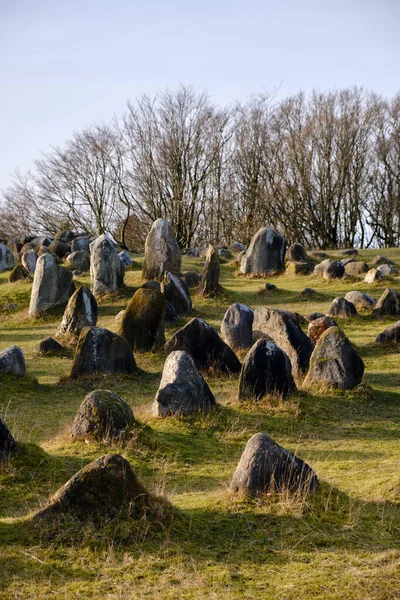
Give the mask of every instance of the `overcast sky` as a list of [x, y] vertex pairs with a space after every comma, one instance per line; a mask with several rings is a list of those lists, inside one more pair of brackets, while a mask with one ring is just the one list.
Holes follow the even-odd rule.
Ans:
[[358, 84], [390, 97], [400, 90], [400, 0], [63, 0], [0, 0], [0, 190], [10, 183], [14, 169], [18, 167], [23, 171], [31, 167], [34, 159], [53, 144], [61, 145], [72, 133], [95, 121], [108, 121], [113, 114], [122, 115], [127, 100], [168, 87], [174, 89], [179, 83], [190, 84], [207, 91], [214, 103], [227, 104], [247, 97], [252, 93], [279, 88], [279, 95], [284, 96], [303, 90], [340, 88]]

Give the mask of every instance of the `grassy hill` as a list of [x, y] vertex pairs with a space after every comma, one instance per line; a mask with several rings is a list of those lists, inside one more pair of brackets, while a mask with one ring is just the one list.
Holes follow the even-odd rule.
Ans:
[[[54, 334], [62, 313], [33, 322], [27, 315], [31, 283], [7, 284], [7, 273], [0, 273], [0, 349], [16, 343], [25, 353], [28, 378], [0, 377], [0, 408], [10, 429], [21, 445], [17, 455], [0, 469], [0, 598], [26, 599], [118, 598], [209, 599], [390, 599], [400, 598], [400, 352], [393, 347], [379, 348], [373, 344], [376, 335], [396, 319], [375, 320], [367, 314], [339, 323], [365, 360], [365, 382], [352, 392], [313, 393], [302, 391], [286, 400], [242, 404], [237, 401], [238, 377], [207, 374], [206, 378], [220, 406], [210, 414], [188, 418], [155, 419], [150, 408], [161, 376], [164, 359], [163, 352], [135, 355], [140, 372], [132, 376], [101, 376], [75, 381], [68, 380], [72, 358], [38, 358], [35, 345], [46, 336]], [[65, 522], [57, 531], [33, 526], [28, 516], [46, 503], [47, 498], [82, 466], [109, 451], [123, 453], [147, 488], [170, 503], [158, 520], [113, 520], [100, 527]], [[193, 316], [200, 316], [218, 329], [226, 308], [236, 300], [253, 307], [265, 305], [289, 309], [305, 315], [317, 310], [325, 313], [333, 298], [358, 289], [378, 298], [387, 286], [400, 289], [400, 277], [369, 285], [356, 278], [326, 282], [321, 276], [291, 277], [284, 275], [270, 279], [279, 291], [264, 297], [258, 293], [266, 281], [237, 277], [235, 266], [226, 262], [220, 267], [224, 295], [212, 301], [193, 295]], [[237, 499], [228, 491], [230, 480], [249, 436], [262, 430], [313, 466], [321, 482], [320, 490], [304, 499], [276, 495], [262, 501]], [[114, 390], [131, 405], [141, 427], [123, 447], [71, 442], [70, 428], [74, 414], [88, 391], [100, 387]], [[127, 271], [124, 291], [100, 303], [98, 325], [117, 332], [115, 317], [141, 283], [141, 271]], [[361, 257], [367, 261], [380, 252], [400, 263], [400, 249], [361, 251]], [[306, 301], [299, 294], [307, 286], [320, 292], [316, 300]], [[183, 270], [202, 270], [200, 259], [184, 259]], [[190, 317], [167, 328], [167, 339]], [[82, 278], [79, 282], [89, 284], [89, 278]]]

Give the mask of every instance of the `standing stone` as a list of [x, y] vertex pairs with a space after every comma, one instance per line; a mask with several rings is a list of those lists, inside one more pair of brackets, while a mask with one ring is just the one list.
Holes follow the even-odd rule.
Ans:
[[26, 376], [26, 368], [24, 355], [21, 349], [18, 346], [14, 345], [5, 349], [0, 352], [0, 374], [10, 374], [20, 376]]
[[143, 265], [143, 279], [155, 279], [162, 282], [164, 272], [168, 271], [178, 276], [181, 270], [182, 255], [173, 230], [168, 221], [160, 218], [154, 222], [146, 239], [145, 246], [145, 257]]
[[0, 413], [0, 464], [5, 460], [15, 451], [16, 447], [16, 443], [4, 420], [3, 419]]
[[323, 333], [328, 329], [333, 326], [337, 326], [336, 321], [328, 316], [322, 316], [316, 319], [311, 320], [308, 326], [308, 335], [312, 343], [315, 345]]
[[284, 260], [286, 248], [286, 242], [285, 238], [270, 227], [263, 227], [254, 235], [246, 252], [242, 258], [240, 268], [241, 273], [245, 275], [250, 275], [252, 274], [261, 276], [284, 270]]
[[204, 412], [208, 411], [216, 405], [215, 399], [208, 385], [199, 372], [191, 356], [186, 351], [174, 351], [170, 353], [165, 362], [161, 381], [153, 405], [153, 414], [156, 416], [166, 417], [173, 414], [184, 415], [189, 415], [198, 412]]
[[71, 438], [88, 440], [93, 439], [100, 441], [109, 441], [123, 434], [126, 430], [134, 425], [135, 421], [131, 407], [114, 392], [103, 389], [99, 389], [91, 392], [87, 395], [81, 404], [74, 418], [71, 433]]
[[293, 380], [291, 364], [287, 355], [284, 351], [269, 340], [264, 338], [258, 340], [252, 347], [246, 356], [241, 369], [239, 385], [239, 400], [258, 400], [267, 395], [278, 395], [284, 397], [297, 390]]
[[188, 353], [193, 359], [198, 369], [204, 369], [215, 368], [224, 373], [237, 373], [241, 371], [241, 366], [240, 362], [230, 347], [220, 338], [215, 330], [207, 323], [203, 319], [197, 318], [192, 318], [186, 325], [176, 332], [165, 346], [167, 356], [173, 351], [182, 350]]
[[266, 337], [270, 339], [288, 355], [291, 362], [293, 375], [296, 379], [302, 377], [307, 371], [311, 354], [313, 350], [313, 346], [309, 338], [302, 330], [294, 314], [286, 311], [264, 307], [260, 308], [256, 308], [254, 312], [253, 331], [253, 339], [257, 339], [261, 337]]
[[178, 277], [169, 272], [164, 274], [162, 284], [163, 288], [162, 288], [166, 299], [175, 309], [179, 316], [188, 314], [192, 308], [192, 303], [189, 290], [185, 283]]
[[383, 274], [375, 268], [373, 268], [368, 271], [364, 279], [364, 282], [369, 283], [373, 283], [378, 282], [384, 278]]
[[363, 361], [342, 330], [337, 327], [329, 327], [322, 335], [319, 339], [311, 356], [309, 372], [305, 380], [305, 385], [311, 384], [324, 385], [343, 390], [355, 388], [362, 380], [364, 369], [364, 365]]
[[124, 267], [120, 260], [117, 252], [112, 241], [106, 234], [102, 234], [90, 244], [90, 273], [92, 284], [92, 290], [94, 295], [100, 295], [116, 291], [123, 285], [124, 277]]
[[78, 338], [83, 328], [89, 326], [96, 326], [98, 315], [98, 306], [95, 298], [87, 286], [81, 286], [71, 297], [66, 308], [61, 322], [56, 333], [56, 337], [65, 337]]
[[381, 332], [375, 339], [375, 343], [380, 344], [400, 344], [400, 321], [397, 321], [396, 323], [388, 327]]
[[12, 270], [16, 264], [14, 255], [12, 251], [4, 243], [0, 243], [0, 271], [8, 270]]
[[90, 241], [88, 238], [81, 236], [83, 237], [78, 237], [72, 240], [71, 247], [71, 252], [74, 253], [78, 251], [85, 251], [89, 252], [90, 246]]
[[355, 306], [358, 311], [364, 309], [371, 310], [375, 306], [376, 302], [372, 297], [362, 292], [358, 291], [350, 291], [345, 295], [345, 299], [350, 302]]
[[36, 253], [35, 250], [31, 249], [23, 254], [21, 260], [22, 265], [23, 265], [28, 272], [33, 274], [34, 273], [36, 268], [37, 258], [38, 258]]
[[59, 265], [50, 252], [42, 255], [38, 258], [34, 278], [31, 295], [29, 311], [29, 315], [34, 317], [47, 312], [55, 307], [66, 305], [74, 289], [72, 281], [73, 276], [69, 269]]
[[391, 288], [386, 288], [382, 295], [377, 302], [372, 312], [372, 316], [400, 316], [400, 293], [395, 290]]
[[122, 337], [104, 328], [92, 327], [86, 327], [81, 332], [76, 350], [71, 372], [71, 378], [75, 378], [96, 373], [110, 374], [123, 373], [131, 374], [135, 371], [136, 366], [132, 350], [126, 340]]
[[275, 442], [274, 440], [264, 433], [257, 433], [251, 437], [247, 443], [231, 483], [231, 490], [236, 493], [255, 495], [270, 493], [274, 491], [279, 492], [287, 490], [291, 492], [301, 491], [306, 492], [314, 490], [318, 485], [317, 477], [311, 467]]
[[217, 295], [220, 288], [219, 284], [220, 266], [218, 253], [214, 247], [210, 244], [206, 254], [206, 258], [200, 287], [202, 296], [205, 297], [212, 297]]
[[70, 265], [72, 269], [80, 272], [84, 272], [90, 270], [90, 255], [88, 251], [84, 250], [80, 250], [72, 253], [66, 258], [66, 262]]
[[158, 289], [139, 288], [135, 293], [124, 312], [121, 323], [119, 332], [122, 337], [126, 339], [131, 348], [139, 352], [146, 352], [159, 347], [165, 343], [164, 328], [166, 305], [165, 297]]
[[221, 324], [221, 332], [223, 340], [234, 350], [238, 350], [250, 348], [253, 342], [252, 337], [252, 328], [254, 316], [254, 311], [249, 307], [238, 302], [231, 305], [227, 310]]
[[332, 302], [328, 314], [330, 316], [334, 316], [338, 317], [345, 318], [353, 317], [358, 315], [356, 308], [351, 302], [342, 297], [336, 297]]

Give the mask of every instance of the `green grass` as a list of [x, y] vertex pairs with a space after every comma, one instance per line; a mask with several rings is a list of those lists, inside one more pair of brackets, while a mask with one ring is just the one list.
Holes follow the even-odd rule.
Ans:
[[[339, 323], [362, 355], [366, 367], [365, 382], [356, 391], [342, 392], [302, 391], [283, 402], [269, 401], [241, 404], [237, 400], [238, 377], [206, 376], [220, 406], [212, 413], [189, 418], [156, 419], [151, 416], [151, 406], [161, 375], [164, 359], [162, 352], [135, 355], [141, 371], [133, 376], [108, 377], [100, 376], [73, 382], [67, 378], [72, 358], [43, 358], [36, 355], [37, 342], [55, 332], [62, 313], [36, 321], [27, 318], [31, 283], [7, 284], [7, 273], [0, 273], [0, 349], [16, 343], [25, 351], [28, 378], [0, 377], [0, 409], [20, 445], [17, 454], [0, 469], [0, 598], [30, 599], [119, 598], [216, 599], [390, 599], [400, 598], [400, 352], [393, 347], [377, 348], [372, 344], [377, 334], [395, 319], [375, 320], [366, 314]], [[123, 453], [147, 488], [170, 503], [158, 520], [144, 519], [138, 522], [124, 517], [98, 527], [65, 522], [56, 530], [34, 527], [28, 517], [46, 503], [47, 498], [83, 465], [110, 451]], [[387, 285], [399, 289], [399, 277], [369, 286], [358, 279], [327, 282], [319, 276], [270, 278], [280, 291], [267, 297], [258, 294], [266, 280], [239, 278], [233, 265], [221, 264], [222, 297], [206, 300], [194, 294], [192, 316], [200, 315], [218, 329], [226, 308], [235, 300], [254, 306], [267, 305], [294, 310], [304, 315], [316, 311], [326, 312], [332, 299], [352, 289], [364, 291], [378, 298]], [[271, 497], [262, 501], [237, 499], [229, 493], [229, 482], [248, 438], [261, 430], [308, 462], [318, 474], [321, 489], [307, 498]], [[113, 389], [131, 405], [140, 424], [134, 435], [123, 447], [72, 442], [69, 433], [74, 414], [87, 392], [97, 387]], [[115, 315], [125, 307], [135, 288], [142, 283], [138, 270], [126, 272], [126, 289], [100, 303], [99, 325], [116, 331]], [[400, 249], [361, 252], [367, 262], [379, 252], [400, 263]], [[304, 287], [312, 287], [320, 293], [316, 300], [306, 301], [299, 294]], [[184, 270], [202, 271], [199, 259], [184, 258]], [[187, 318], [167, 329], [167, 339]], [[16, 308], [3, 308], [12, 301]], [[88, 277], [79, 281], [90, 285]]]

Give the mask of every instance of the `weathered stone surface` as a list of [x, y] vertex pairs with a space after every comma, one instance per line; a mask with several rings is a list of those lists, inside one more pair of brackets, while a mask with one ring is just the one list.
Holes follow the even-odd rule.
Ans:
[[325, 279], [329, 281], [330, 280], [343, 277], [344, 273], [345, 273], [345, 269], [341, 261], [332, 261], [328, 259], [327, 261], [324, 261], [315, 267], [314, 273], [317, 273], [317, 267], [321, 267], [321, 265], [324, 265], [322, 269], [322, 274]]
[[176, 310], [170, 302], [166, 301], [165, 318], [165, 323], [168, 324], [172, 323], [179, 319], [179, 316]]
[[16, 262], [15, 257], [11, 249], [4, 244], [0, 242], [0, 271], [8, 270], [12, 270], [15, 266]]
[[50, 500], [49, 505], [35, 515], [34, 519], [41, 519], [69, 513], [79, 520], [84, 520], [90, 517], [114, 517], [124, 509], [139, 516], [149, 501], [149, 495], [137, 479], [128, 461], [119, 454], [110, 454], [101, 457], [81, 469], [63, 486], [58, 490]]
[[286, 241], [284, 237], [270, 227], [263, 227], [254, 235], [246, 252], [241, 259], [240, 270], [243, 275], [256, 275], [260, 276], [275, 272], [283, 271], [284, 267], [284, 261], [286, 246]]
[[21, 349], [18, 346], [14, 345], [5, 349], [0, 352], [0, 374], [10, 374], [20, 376], [26, 376], [26, 368], [24, 355]]
[[221, 332], [223, 340], [234, 350], [246, 349], [252, 347], [252, 328], [254, 315], [254, 311], [246, 305], [237, 302], [231, 305], [227, 310], [221, 324]]
[[42, 245], [44, 246], [39, 246], [37, 250], [38, 257], [39, 257], [44, 254], [51, 254], [56, 262], [59, 263], [60, 263], [60, 259], [58, 257], [55, 253], [51, 251], [49, 247]]
[[320, 337], [326, 330], [333, 326], [338, 326], [335, 320], [328, 316], [321, 316], [320, 318], [314, 319], [309, 323], [308, 328], [308, 335], [312, 343], [315, 345]]
[[358, 315], [356, 307], [350, 302], [343, 297], [336, 297], [332, 302], [328, 314], [330, 316], [334, 316], [338, 317], [345, 318], [353, 317]]
[[186, 325], [176, 332], [165, 346], [167, 356], [173, 351], [182, 350], [188, 353], [193, 359], [198, 369], [207, 369], [212, 367], [226, 373], [238, 373], [241, 368], [240, 362], [230, 347], [220, 338], [215, 330], [201, 318], [192, 318]]
[[372, 297], [362, 292], [358, 291], [350, 291], [345, 295], [345, 299], [350, 302], [355, 306], [358, 311], [364, 309], [371, 310], [375, 306], [376, 302]]
[[87, 327], [83, 329], [79, 338], [71, 371], [71, 377], [76, 378], [80, 376], [90, 375], [94, 373], [133, 373], [136, 368], [133, 352], [128, 343], [124, 338], [104, 328], [92, 327]]
[[66, 354], [66, 349], [58, 342], [52, 337], [48, 336], [41, 341], [37, 347], [37, 351], [39, 355], [44, 356], [49, 355], [62, 356]]
[[294, 262], [303, 261], [308, 261], [309, 258], [305, 249], [303, 245], [299, 243], [294, 243], [288, 248], [286, 256], [286, 260]]
[[377, 271], [378, 271], [384, 276], [393, 276], [397, 274], [397, 270], [392, 266], [388, 264], [382, 264], [377, 267]]
[[20, 265], [15, 266], [10, 273], [8, 277], [8, 282], [10, 283], [14, 283], [22, 280], [29, 279], [30, 275], [26, 268], [20, 264]]
[[364, 369], [364, 364], [361, 358], [352, 345], [350, 341], [338, 327], [331, 327], [322, 334], [315, 347], [310, 360], [310, 366], [308, 374], [305, 380], [305, 385], [311, 384], [324, 385], [339, 389], [352, 389], [358, 385], [362, 380]]
[[400, 293], [395, 290], [391, 288], [386, 288], [386, 289], [378, 300], [372, 312], [373, 316], [400, 316]]
[[50, 253], [45, 253], [38, 258], [34, 278], [31, 295], [29, 311], [29, 315], [35, 317], [52, 309], [57, 306], [65, 306], [74, 290], [72, 279], [72, 274], [69, 269], [59, 265]]
[[161, 291], [161, 286], [160, 282], [153, 280], [149, 280], [151, 281], [146, 281], [141, 287], [144, 289], [153, 289], [159, 291]]
[[14, 439], [0, 413], [0, 464], [10, 456], [16, 449], [17, 445]]
[[286, 490], [293, 492], [306, 492], [314, 490], [318, 485], [317, 477], [311, 467], [278, 444], [264, 433], [257, 433], [251, 437], [246, 446], [231, 482], [231, 490], [236, 493], [258, 495], [275, 491], [280, 492]]
[[351, 261], [353, 262], [348, 262], [345, 266], [345, 273], [348, 275], [358, 277], [363, 277], [366, 275], [364, 274], [368, 272], [368, 267], [367, 263], [360, 261]]
[[185, 273], [184, 273], [182, 277], [183, 281], [184, 281], [188, 288], [192, 288], [197, 287], [200, 283], [202, 277], [200, 274], [193, 271], [189, 271]]
[[22, 254], [22, 256], [21, 260], [22, 264], [29, 273], [34, 273], [36, 268], [37, 258], [38, 258], [36, 252], [32, 249]]
[[286, 265], [286, 269], [285, 271], [287, 275], [295, 276], [298, 275], [309, 275], [314, 271], [314, 267], [313, 263], [304, 261], [289, 261]]
[[263, 292], [268, 293], [273, 293], [277, 291], [278, 291], [277, 285], [266, 282], [264, 287]]
[[303, 297], [309, 298], [313, 298], [319, 294], [313, 289], [308, 287], [305, 287], [300, 294]]
[[218, 251], [210, 244], [207, 251], [200, 287], [202, 296], [207, 297], [212, 297], [218, 295], [220, 288], [219, 283], [220, 265]]
[[66, 254], [70, 252], [70, 248], [68, 244], [62, 241], [58, 240], [53, 240], [49, 246], [49, 250], [56, 254], [58, 258], [63, 259]]
[[296, 387], [293, 380], [291, 364], [289, 358], [285, 352], [271, 341], [264, 338], [256, 341], [247, 354], [243, 363], [240, 376], [239, 387], [239, 400], [258, 400], [267, 395], [278, 395], [284, 397], [296, 391]]
[[135, 293], [125, 309], [121, 323], [119, 332], [134, 350], [138, 352], [146, 352], [152, 349], [156, 349], [165, 343], [164, 329], [166, 305], [165, 297], [160, 291], [153, 289], [139, 288]]
[[90, 240], [90, 239], [86, 237], [81, 236], [72, 240], [71, 245], [71, 252], [74, 253], [80, 251], [85, 251], [89, 252]]
[[90, 245], [90, 273], [92, 284], [92, 290], [94, 295], [100, 295], [112, 292], [118, 290], [123, 285], [124, 279], [124, 267], [120, 260], [117, 252], [111, 240], [105, 233], [94, 240]]
[[383, 279], [383, 274], [375, 268], [373, 268], [368, 271], [364, 279], [364, 282], [369, 283], [373, 283], [379, 281]]
[[133, 264], [133, 262], [129, 255], [126, 251], [121, 251], [118, 255], [120, 259], [124, 266], [125, 267], [131, 267]]
[[96, 325], [98, 316], [98, 306], [95, 298], [87, 286], [81, 286], [71, 297], [66, 308], [61, 322], [56, 333], [56, 337], [66, 337], [77, 338], [84, 327]]
[[400, 344], [400, 320], [383, 330], [375, 339], [375, 343], [382, 344]]
[[254, 314], [253, 329], [253, 339], [257, 339], [261, 337], [266, 337], [270, 339], [286, 353], [291, 361], [293, 376], [296, 378], [303, 376], [308, 369], [310, 357], [313, 350], [313, 346], [307, 335], [301, 330], [298, 319], [292, 312], [265, 307], [255, 308]]
[[72, 253], [66, 258], [66, 262], [70, 265], [72, 269], [80, 272], [84, 272], [90, 270], [90, 255], [88, 251], [84, 250], [80, 250]]
[[385, 264], [392, 265], [396, 264], [390, 259], [382, 255], [378, 255], [372, 259], [371, 264], [376, 265], [382, 265]]
[[155, 279], [161, 282], [165, 272], [169, 272], [178, 276], [181, 270], [182, 255], [173, 230], [168, 221], [164, 219], [157, 219], [153, 224], [146, 239], [145, 246], [145, 257], [143, 265], [143, 279]]
[[[7, 242], [6, 247], [10, 250], [14, 257], [14, 260], [18, 259], [19, 253], [23, 245], [20, 241], [18, 237], [14, 237], [12, 238], [7, 240]], [[3, 252], [1, 244], [0, 247], [0, 252], [3, 256]], [[1, 260], [3, 260], [2, 258], [0, 261], [0, 267], [1, 265]], [[15, 261], [14, 263], [13, 267], [15, 265]], [[0, 270], [4, 270], [6, 269], [2, 269]]]
[[168, 356], [165, 362], [161, 381], [153, 405], [153, 414], [157, 416], [166, 417], [173, 414], [186, 415], [192, 414], [198, 412], [204, 412], [209, 410], [215, 406], [215, 399], [208, 385], [199, 372], [191, 356], [186, 351], [173, 351]]
[[175, 309], [180, 316], [188, 314], [192, 308], [192, 303], [189, 290], [184, 282], [174, 274], [167, 272], [164, 276], [162, 284], [164, 293], [166, 299]]
[[90, 391], [81, 404], [74, 418], [71, 431], [71, 436], [76, 439], [83, 439], [87, 440], [94, 439], [101, 441], [106, 442], [123, 434], [134, 425], [135, 421], [131, 407], [113, 391], [102, 389]]

